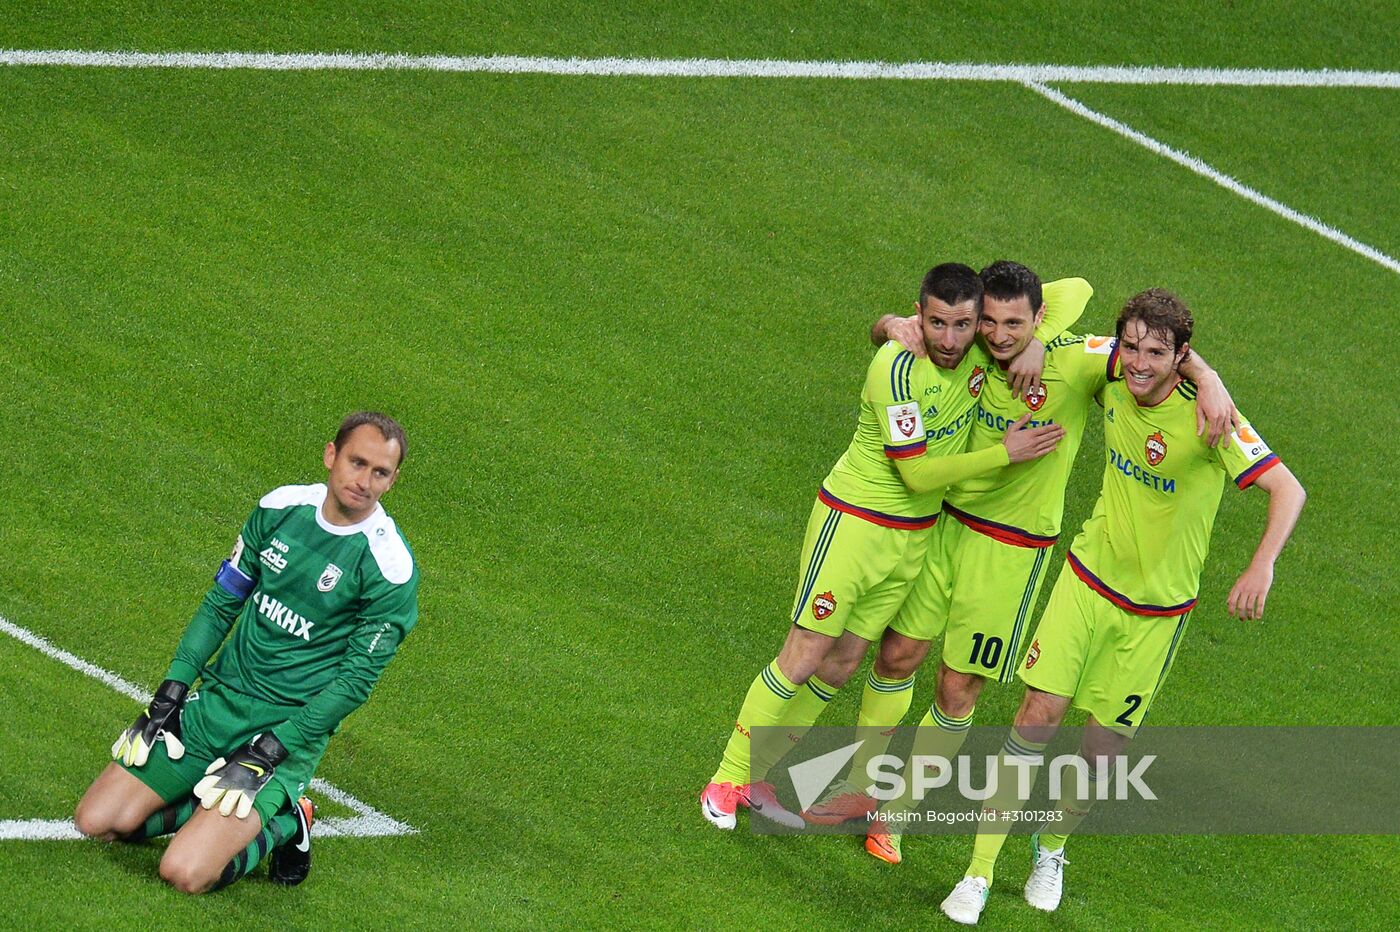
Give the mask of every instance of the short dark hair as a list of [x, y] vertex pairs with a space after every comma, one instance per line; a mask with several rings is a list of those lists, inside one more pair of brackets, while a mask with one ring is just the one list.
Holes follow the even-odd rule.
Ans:
[[926, 274], [921, 285], [919, 296], [919, 306], [925, 307], [927, 298], [931, 296], [951, 306], [969, 300], [973, 301], [976, 310], [980, 313], [982, 307], [983, 291], [982, 281], [971, 267], [961, 263], [944, 263], [930, 269]]
[[1042, 283], [1039, 277], [1029, 268], [1019, 263], [1007, 260], [997, 260], [983, 269], [979, 275], [983, 285], [985, 295], [1003, 301], [1010, 301], [1022, 297], [1028, 298], [1033, 316], [1043, 304]]
[[1125, 327], [1130, 321], [1139, 320], [1145, 325], [1149, 333], [1173, 341], [1173, 350], [1178, 350], [1189, 342], [1193, 332], [1194, 320], [1191, 312], [1180, 298], [1170, 291], [1160, 288], [1151, 288], [1134, 295], [1123, 307], [1117, 319], [1116, 335], [1121, 340]]
[[396, 441], [400, 449], [399, 462], [400, 466], [407, 452], [407, 440], [403, 428], [392, 418], [379, 412], [359, 411], [346, 416], [339, 427], [333, 441], [334, 446], [338, 451], [348, 436], [360, 426], [371, 425], [377, 428], [385, 440]]

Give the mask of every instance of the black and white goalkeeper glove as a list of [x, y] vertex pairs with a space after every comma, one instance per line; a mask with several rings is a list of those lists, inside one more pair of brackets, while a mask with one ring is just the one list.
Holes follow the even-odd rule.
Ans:
[[235, 812], [240, 819], [246, 818], [252, 809], [254, 798], [271, 778], [277, 765], [283, 762], [288, 755], [287, 750], [271, 732], [259, 734], [246, 746], [214, 761], [206, 770], [206, 775], [196, 786], [194, 791], [204, 809], [211, 809], [217, 804], [222, 815], [227, 816]]
[[188, 685], [172, 680], [166, 680], [160, 685], [148, 706], [137, 718], [131, 726], [124, 730], [112, 747], [112, 756], [127, 766], [141, 767], [146, 764], [151, 750], [158, 741], [165, 741], [168, 758], [178, 760], [184, 756], [185, 750], [182, 739], [181, 713], [188, 689]]

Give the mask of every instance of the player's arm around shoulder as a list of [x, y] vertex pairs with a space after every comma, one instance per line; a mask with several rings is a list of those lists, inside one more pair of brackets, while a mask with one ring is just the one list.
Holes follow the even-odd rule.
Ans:
[[1074, 277], [1047, 282], [1042, 288], [1042, 297], [1046, 312], [1035, 332], [1035, 338], [1044, 344], [1048, 344], [1061, 334], [1066, 332], [1078, 322], [1094, 293], [1093, 287], [1083, 278]]
[[894, 341], [917, 357], [925, 357], [927, 353], [923, 338], [918, 315], [902, 316], [894, 314], [886, 314], [879, 318], [871, 327], [870, 338], [873, 345], [883, 348], [889, 341]]
[[1226, 464], [1238, 451], [1247, 454], [1242, 460], [1248, 464], [1235, 480], [1241, 488], [1258, 487], [1269, 495], [1268, 513], [1263, 533], [1249, 565], [1232, 588], [1227, 604], [1230, 614], [1242, 620], [1262, 619], [1266, 598], [1273, 582], [1275, 562], [1296, 526], [1307, 498], [1306, 492], [1299, 481], [1268, 447], [1248, 422], [1242, 419], [1240, 427], [1231, 433], [1229, 442], [1224, 445], [1230, 452], [1221, 457]]
[[1048, 424], [1033, 428], [1026, 428], [1032, 416], [1029, 411], [1007, 429], [1000, 444], [993, 444], [976, 451], [939, 456], [925, 454], [914, 458], [896, 461], [901, 478], [912, 492], [919, 493], [945, 488], [976, 476], [1013, 464], [1035, 459], [1052, 452], [1064, 435], [1064, 427], [1058, 424]]
[[1092, 286], [1083, 278], [1068, 278], [1046, 283], [1042, 289], [1042, 312], [1040, 321], [1026, 347], [1010, 361], [1006, 371], [1007, 380], [1015, 397], [1028, 398], [1040, 392], [1049, 345], [1065, 334], [1079, 319], [1093, 294]]
[[1180, 365], [1179, 372], [1193, 383], [1196, 389], [1197, 435], [1205, 435], [1210, 446], [1215, 447], [1240, 425], [1241, 419], [1231, 396], [1219, 375], [1195, 350], [1191, 348]]

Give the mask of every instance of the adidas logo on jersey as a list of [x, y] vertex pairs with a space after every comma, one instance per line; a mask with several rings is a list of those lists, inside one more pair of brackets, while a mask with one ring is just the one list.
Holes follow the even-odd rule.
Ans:
[[258, 611], [279, 626], [293, 635], [309, 642], [309, 632], [314, 624], [293, 611], [276, 599], [259, 592], [254, 594], [253, 599], [258, 606]]

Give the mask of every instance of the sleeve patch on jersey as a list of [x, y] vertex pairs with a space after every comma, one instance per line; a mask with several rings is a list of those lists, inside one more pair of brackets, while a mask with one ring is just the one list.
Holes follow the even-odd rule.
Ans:
[[236, 567], [238, 566], [245, 548], [245, 542], [240, 533], [237, 538], [231, 554], [226, 562]]
[[369, 541], [370, 550], [380, 572], [389, 583], [401, 586], [412, 578], [414, 568], [412, 555], [398, 532], [394, 521], [386, 514], [383, 521], [364, 531]]
[[1252, 465], [1238, 476], [1235, 481], [1239, 489], [1246, 489], [1256, 481], [1262, 475], [1281, 462], [1275, 454], [1271, 453], [1263, 459]]
[[891, 446], [901, 446], [911, 443], [924, 441], [925, 431], [919, 406], [912, 403], [886, 406]]
[[1084, 352], [1102, 355], [1111, 355], [1116, 348], [1116, 338], [1108, 336], [1089, 335], [1084, 339]]
[[922, 455], [926, 452], [927, 448], [926, 442], [922, 441], [908, 446], [898, 446], [884, 445], [884, 451], [886, 456], [892, 459], [903, 459], [916, 457]]
[[1239, 448], [1246, 458], [1253, 460], [1271, 452], [1267, 444], [1254, 430], [1248, 423], [1242, 425], [1231, 434], [1231, 438]]
[[241, 600], [245, 600], [252, 591], [254, 584], [254, 580], [227, 560], [222, 562], [214, 578], [217, 585], [231, 595]]

